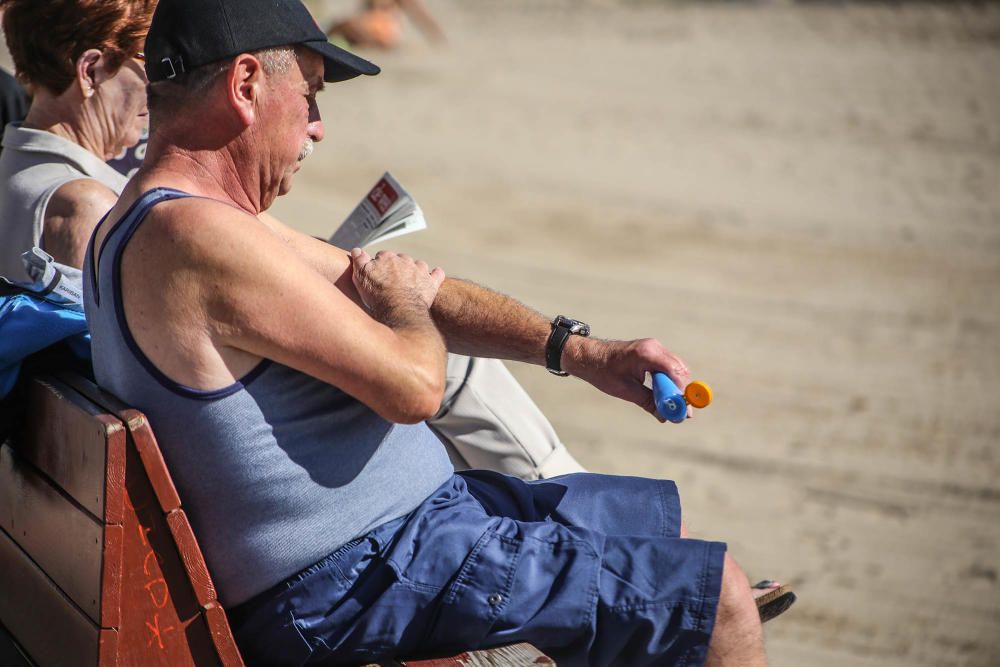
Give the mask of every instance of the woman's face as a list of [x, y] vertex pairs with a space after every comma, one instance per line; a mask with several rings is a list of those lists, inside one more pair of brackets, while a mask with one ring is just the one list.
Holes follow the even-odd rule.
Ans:
[[115, 74], [98, 85], [93, 99], [105, 140], [106, 160], [114, 156], [123, 149], [137, 144], [148, 122], [148, 112], [146, 98], [146, 88], [147, 80], [140, 58], [128, 58]]

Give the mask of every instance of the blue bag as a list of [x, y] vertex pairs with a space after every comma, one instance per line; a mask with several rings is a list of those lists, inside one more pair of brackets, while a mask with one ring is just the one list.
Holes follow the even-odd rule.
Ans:
[[81, 274], [78, 270], [58, 264], [40, 249], [34, 248], [22, 257], [34, 282], [22, 283], [0, 278], [0, 400], [8, 395], [16, 383], [23, 362], [30, 355], [61, 342], [65, 342], [76, 359], [90, 363], [90, 338], [82, 306]]

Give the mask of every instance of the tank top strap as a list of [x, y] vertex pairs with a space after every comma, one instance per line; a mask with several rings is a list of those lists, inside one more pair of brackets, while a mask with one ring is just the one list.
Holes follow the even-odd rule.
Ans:
[[[89, 263], [90, 285], [95, 307], [101, 303], [101, 286], [115, 284], [117, 259], [125, 246], [145, 219], [151, 208], [160, 202], [194, 196], [176, 189], [160, 187], [151, 189], [141, 194], [106, 234], [99, 248], [95, 248], [96, 234], [101, 225], [99, 223], [90, 239], [85, 256], [85, 261]], [[106, 251], [113, 260], [110, 264], [103, 261]], [[112, 279], [108, 281], [102, 280], [105, 275]]]

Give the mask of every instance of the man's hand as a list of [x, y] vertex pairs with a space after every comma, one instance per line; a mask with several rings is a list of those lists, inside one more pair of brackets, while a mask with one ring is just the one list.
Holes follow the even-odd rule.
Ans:
[[416, 307], [426, 311], [430, 308], [445, 277], [444, 271], [439, 268], [430, 269], [423, 260], [415, 260], [407, 255], [381, 250], [372, 258], [364, 249], [354, 248], [351, 252], [353, 282], [364, 304], [376, 319], [391, 326], [395, 321], [400, 310], [406, 311]]
[[661, 422], [665, 421], [656, 411], [652, 391], [644, 385], [646, 373], [660, 371], [666, 373], [682, 391], [690, 381], [690, 373], [685, 363], [656, 340], [651, 338], [631, 341], [607, 341], [570, 335], [563, 352], [562, 365], [564, 370], [586, 381], [607, 394], [634, 403], [653, 415]]

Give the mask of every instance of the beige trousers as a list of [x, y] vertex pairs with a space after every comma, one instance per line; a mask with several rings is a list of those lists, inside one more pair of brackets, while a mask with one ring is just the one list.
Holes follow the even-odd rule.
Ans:
[[585, 470], [567, 450], [546, 418], [501, 361], [449, 354], [446, 374], [447, 386], [441, 410], [427, 423], [445, 445], [456, 469], [478, 468], [495, 470], [527, 479], [545, 478]]

